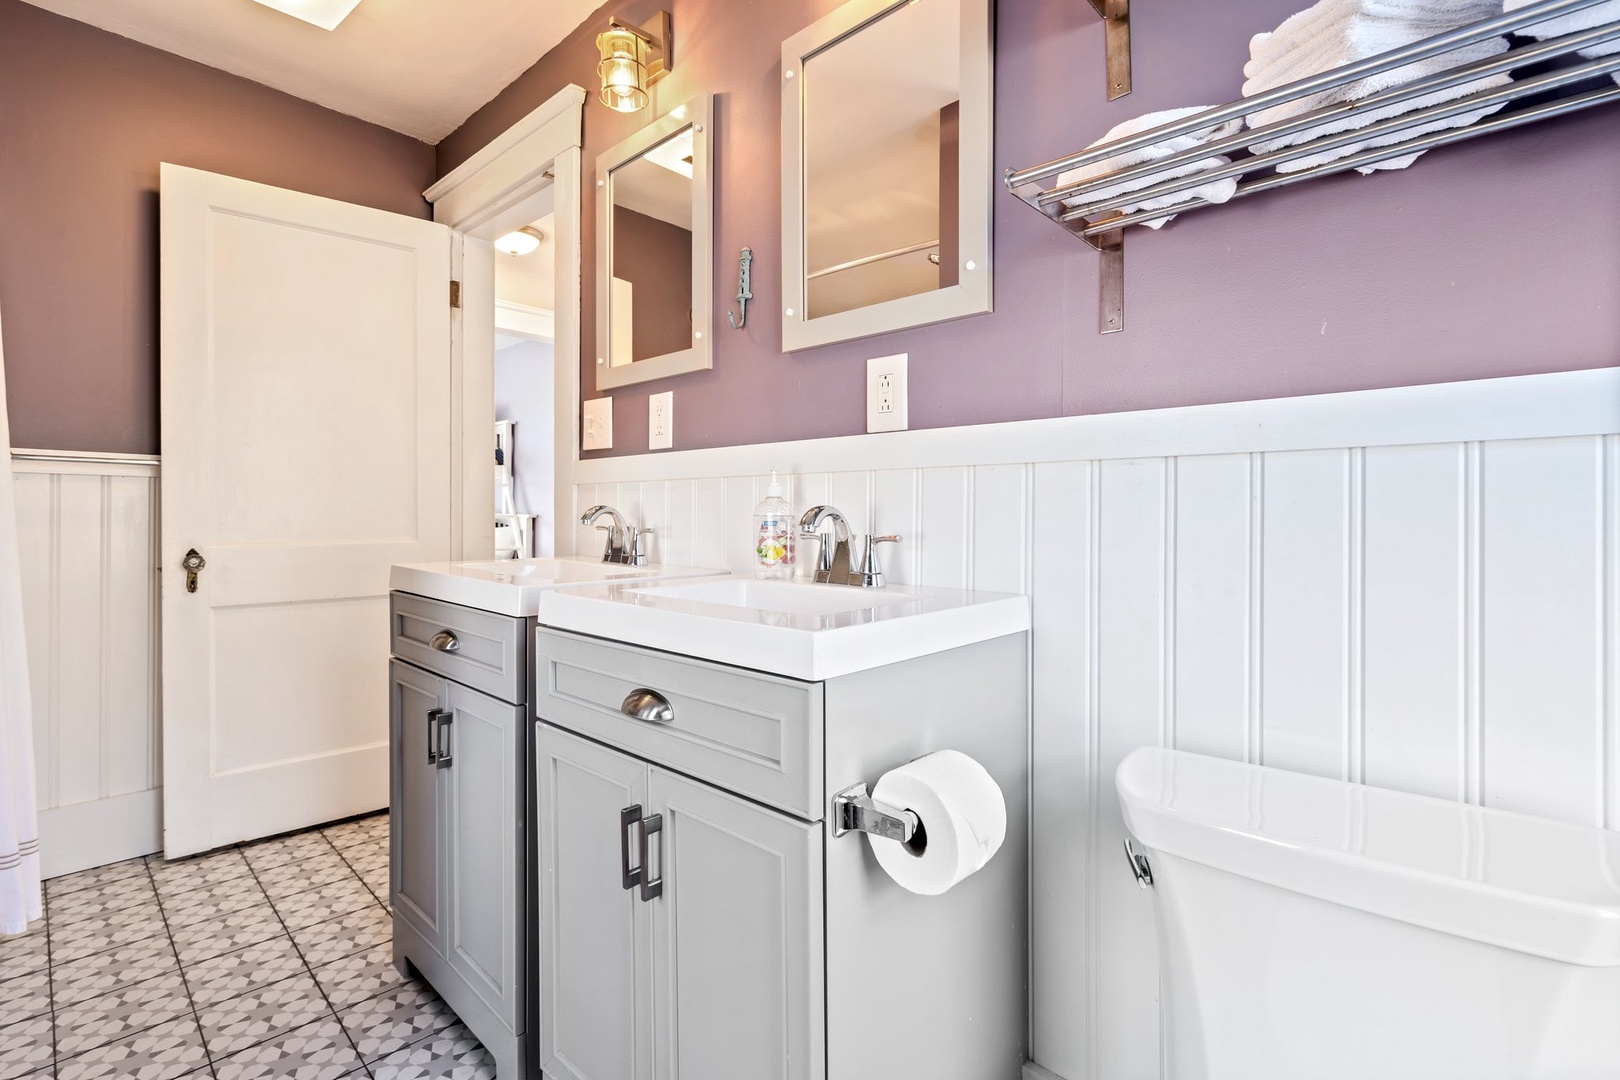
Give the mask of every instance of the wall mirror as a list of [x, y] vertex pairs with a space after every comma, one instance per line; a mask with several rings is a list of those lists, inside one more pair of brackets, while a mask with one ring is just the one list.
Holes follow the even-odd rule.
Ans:
[[596, 387], [600, 390], [712, 368], [711, 261], [713, 200], [711, 142], [713, 119], [712, 95], [703, 95], [679, 106], [603, 154], [597, 160]]
[[784, 42], [782, 62], [784, 351], [791, 351], [991, 311], [992, 89], [991, 0], [853, 0]]

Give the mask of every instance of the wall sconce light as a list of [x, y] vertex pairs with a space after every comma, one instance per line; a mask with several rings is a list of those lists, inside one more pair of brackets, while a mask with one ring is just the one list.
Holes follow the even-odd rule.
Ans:
[[672, 70], [672, 23], [670, 11], [664, 10], [640, 28], [610, 16], [610, 28], [595, 39], [600, 55], [598, 71], [601, 82], [600, 96], [603, 103], [615, 111], [634, 113], [650, 103], [647, 88]]
[[542, 231], [532, 226], [524, 226], [519, 229], [501, 236], [494, 241], [494, 247], [500, 252], [514, 256], [521, 256], [530, 254], [537, 250], [546, 238]]

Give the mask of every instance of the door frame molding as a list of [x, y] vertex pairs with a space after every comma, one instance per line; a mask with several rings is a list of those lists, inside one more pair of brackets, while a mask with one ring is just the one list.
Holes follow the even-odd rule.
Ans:
[[452, 463], [454, 515], [460, 526], [453, 533], [452, 558], [484, 557], [493, 545], [493, 471], [483, 457], [493, 419], [494, 239], [549, 212], [555, 212], [554, 258], [557, 266], [554, 337], [556, 421], [554, 439], [555, 494], [553, 520], [557, 554], [572, 554], [575, 530], [560, 527], [571, 515], [579, 440], [581, 165], [585, 89], [569, 84], [423, 192], [433, 207], [433, 219], [449, 226], [454, 234], [452, 263], [462, 285], [460, 313], [452, 319]]

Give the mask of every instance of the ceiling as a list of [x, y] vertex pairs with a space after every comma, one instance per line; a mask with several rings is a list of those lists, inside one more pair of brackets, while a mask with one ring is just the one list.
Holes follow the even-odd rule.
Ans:
[[601, 0], [365, 0], [333, 31], [323, 30], [252, 0], [27, 0], [34, 5], [435, 144], [528, 68], [593, 12]]

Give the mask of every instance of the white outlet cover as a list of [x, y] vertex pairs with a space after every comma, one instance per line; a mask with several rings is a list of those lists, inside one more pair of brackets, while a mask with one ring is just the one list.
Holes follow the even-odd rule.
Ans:
[[[908, 391], [908, 354], [896, 354], [889, 356], [872, 358], [867, 361], [867, 429], [868, 433], [907, 430], [909, 426]], [[887, 412], [880, 412], [879, 399], [880, 377], [888, 375], [891, 381], [892, 408]]]
[[653, 395], [649, 399], [649, 450], [671, 449], [673, 444], [673, 390]]
[[585, 451], [611, 449], [613, 445], [613, 400], [610, 396], [583, 401], [581, 449]]

